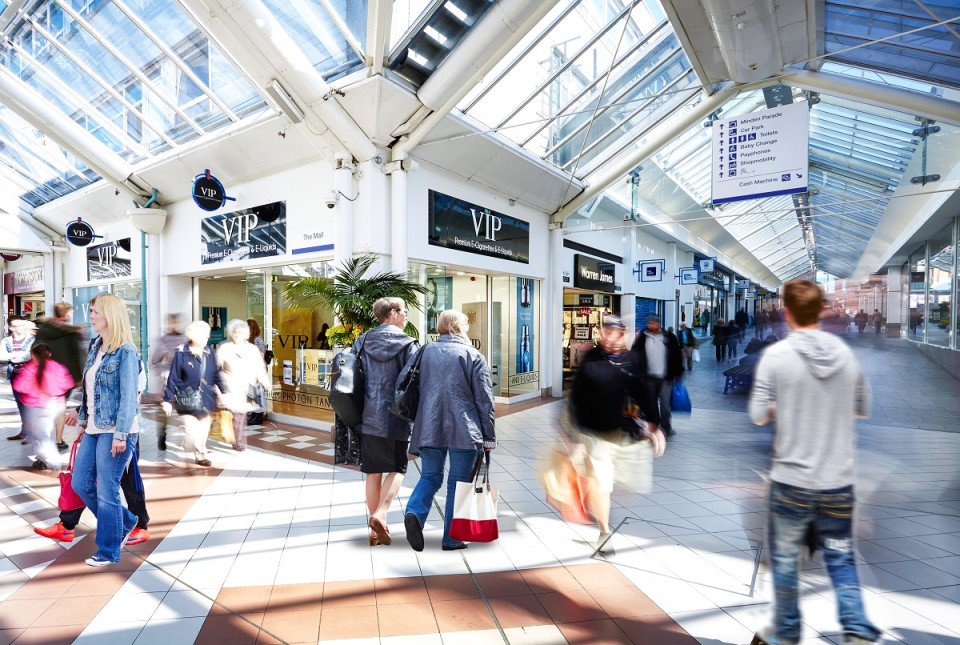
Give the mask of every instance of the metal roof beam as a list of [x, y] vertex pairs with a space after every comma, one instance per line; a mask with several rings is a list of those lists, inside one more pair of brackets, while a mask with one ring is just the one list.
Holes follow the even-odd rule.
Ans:
[[785, 84], [811, 91], [842, 96], [873, 105], [912, 115], [920, 116], [960, 126], [960, 103], [928, 94], [924, 94], [888, 85], [882, 85], [853, 77], [825, 72], [817, 72], [802, 70], [780, 76], [778, 80]]

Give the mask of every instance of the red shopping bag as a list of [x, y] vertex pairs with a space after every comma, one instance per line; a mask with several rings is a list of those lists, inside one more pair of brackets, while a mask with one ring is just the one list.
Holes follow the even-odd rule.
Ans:
[[477, 459], [470, 481], [456, 483], [453, 515], [449, 532], [452, 539], [468, 542], [490, 542], [499, 538], [497, 514], [498, 491], [489, 484], [490, 451], [485, 451]]
[[86, 505], [76, 493], [72, 486], [72, 474], [79, 445], [84, 435], [81, 433], [72, 446], [67, 469], [59, 473], [60, 493], [58, 504], [61, 511], [70, 511], [82, 508]]

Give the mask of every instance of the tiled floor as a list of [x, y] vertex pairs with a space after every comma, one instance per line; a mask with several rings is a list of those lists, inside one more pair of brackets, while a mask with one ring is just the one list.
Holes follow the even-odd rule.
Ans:
[[[655, 491], [647, 496], [619, 490], [614, 496], [613, 519], [624, 524], [615, 539], [616, 555], [607, 561], [590, 559], [595, 527], [564, 524], [544, 502], [535, 471], [551, 443], [561, 402], [552, 402], [499, 416], [494, 482], [500, 489], [501, 540], [454, 553], [439, 550], [440, 518], [435, 509], [427, 523], [425, 551], [413, 553], [402, 538], [402, 507], [418, 477], [413, 466], [389, 518], [395, 544], [369, 548], [361, 474], [329, 464], [327, 433], [266, 425], [250, 438], [251, 449], [238, 454], [217, 443], [212, 459], [219, 470], [185, 464], [174, 434], [168, 453], [156, 452], [153, 423], [146, 414], [142, 461], [152, 522], [150, 541], [129, 550], [119, 567], [92, 571], [81, 562], [93, 550], [92, 519], [86, 517], [74, 544], [60, 546], [33, 535], [30, 525], [55, 521], [56, 481], [52, 475], [27, 469], [29, 447], [0, 441], [0, 643], [204, 643], [346, 642], [358, 645], [410, 643], [749, 643], [752, 631], [769, 621], [770, 579], [763, 557], [764, 485], [772, 432], [747, 423], [744, 394], [722, 395], [722, 370], [707, 353], [688, 380], [696, 409], [691, 417], [677, 419], [678, 436], [655, 466]], [[903, 342], [855, 337], [851, 342], [878, 393], [874, 418], [860, 426], [858, 550], [867, 609], [889, 643], [960, 645], [960, 487], [956, 468], [960, 457], [959, 384]], [[803, 564], [805, 643], [840, 643], [831, 585], [819, 560]], [[15, 433], [13, 418], [0, 407], [0, 433]], [[912, 409], [919, 422], [900, 424]]]

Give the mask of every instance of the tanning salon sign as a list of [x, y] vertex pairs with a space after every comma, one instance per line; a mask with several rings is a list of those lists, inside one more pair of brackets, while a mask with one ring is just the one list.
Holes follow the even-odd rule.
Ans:
[[529, 264], [529, 223], [435, 191], [429, 190], [429, 244], [441, 247]]
[[201, 224], [201, 263], [206, 264], [277, 256], [286, 254], [287, 235], [285, 202], [282, 201], [204, 218]]
[[128, 277], [132, 275], [131, 255], [131, 238], [125, 238], [113, 242], [87, 247], [86, 253], [87, 275], [89, 280], [113, 279], [117, 278]]

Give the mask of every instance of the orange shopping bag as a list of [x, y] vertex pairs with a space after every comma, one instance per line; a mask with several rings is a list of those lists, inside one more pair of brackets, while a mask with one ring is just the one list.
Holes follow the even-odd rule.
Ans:
[[546, 493], [546, 501], [560, 512], [565, 521], [584, 524], [591, 523], [592, 519], [586, 507], [586, 497], [591, 480], [578, 472], [570, 456], [565, 452], [558, 450], [553, 450], [547, 465], [538, 475]]

